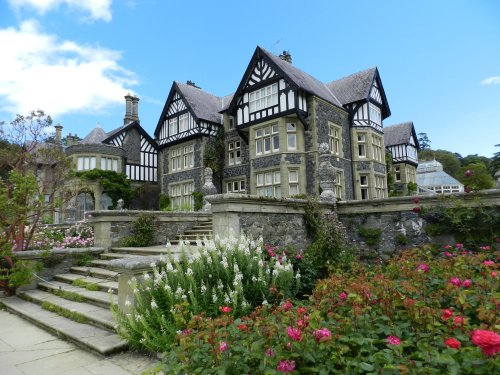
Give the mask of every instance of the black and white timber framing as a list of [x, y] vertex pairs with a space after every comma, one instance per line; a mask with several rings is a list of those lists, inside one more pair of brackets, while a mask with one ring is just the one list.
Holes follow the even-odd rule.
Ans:
[[391, 152], [394, 163], [404, 163], [416, 166], [418, 165], [418, 151], [420, 148], [418, 140], [414, 126], [412, 122], [403, 123], [384, 127], [384, 141], [387, 150]]
[[124, 149], [125, 145], [124, 145], [127, 135], [132, 134], [132, 129], [136, 129], [140, 137], [140, 156], [138, 162], [130, 162], [126, 159], [124, 164], [125, 166], [125, 173], [129, 179], [133, 181], [150, 182], [158, 182], [158, 152], [156, 144], [152, 138], [147, 134], [137, 121], [134, 121], [114, 132], [102, 142], [113, 145]]
[[[222, 115], [217, 113], [222, 109], [220, 98], [211, 95], [194, 86], [182, 84], [174, 82], [166, 102], [155, 131], [155, 137], [160, 148], [176, 144], [193, 138], [197, 136], [215, 136], [218, 127], [222, 125]], [[197, 111], [198, 107], [208, 106], [216, 113], [204, 118], [204, 112], [199, 110]]]
[[251, 60], [236, 92], [233, 97], [228, 109], [230, 113], [234, 114], [236, 118], [236, 124], [239, 129], [245, 128], [259, 122], [275, 118], [292, 114], [298, 114], [300, 119], [306, 117], [308, 113], [307, 106], [307, 94], [293, 80], [288, 77], [286, 72], [277, 65], [267, 52], [258, 47], [255, 52]]

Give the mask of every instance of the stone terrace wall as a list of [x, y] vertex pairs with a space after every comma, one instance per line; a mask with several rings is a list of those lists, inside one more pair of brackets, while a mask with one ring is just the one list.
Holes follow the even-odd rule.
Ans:
[[94, 226], [95, 246], [107, 249], [117, 246], [122, 239], [130, 235], [133, 227], [133, 221], [137, 219], [141, 213], [152, 214], [156, 216], [156, 227], [154, 244], [158, 245], [162, 245], [166, 244], [168, 240], [174, 239], [177, 235], [182, 233], [199, 223], [210, 221], [211, 215], [203, 212], [175, 212], [153, 211], [126, 211], [95, 211], [90, 213], [89, 223]]
[[[416, 206], [411, 197], [396, 197], [394, 198], [360, 201], [339, 202], [335, 209], [342, 223], [346, 226], [350, 241], [358, 247], [365, 258], [387, 258], [400, 248], [429, 242], [453, 244], [453, 238], [449, 236], [430, 237], [425, 230], [426, 222], [412, 209]], [[207, 199], [212, 203], [214, 235], [224, 236], [232, 232], [237, 235], [243, 233], [256, 237], [262, 236], [265, 242], [273, 244], [294, 244], [302, 248], [306, 247], [311, 241], [306, 232], [304, 216], [306, 201], [294, 199], [273, 199], [235, 194], [212, 195]], [[463, 193], [455, 195], [463, 206], [496, 206], [500, 209], [500, 190], [489, 190], [478, 193]], [[454, 204], [440, 196], [421, 196], [418, 206], [424, 208]], [[366, 239], [358, 234], [359, 227], [375, 229], [381, 228], [380, 238], [375, 245], [367, 245]], [[331, 205], [323, 204], [322, 209], [326, 211], [334, 209]], [[402, 239], [408, 242], [405, 245], [401, 243]]]

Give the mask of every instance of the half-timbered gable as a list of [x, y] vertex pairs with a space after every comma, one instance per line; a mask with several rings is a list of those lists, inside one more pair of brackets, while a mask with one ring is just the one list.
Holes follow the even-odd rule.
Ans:
[[178, 82], [174, 82], [171, 89], [155, 131], [155, 136], [160, 147], [183, 142], [198, 136], [212, 136], [216, 134], [218, 127], [222, 125], [222, 115], [218, 112], [222, 110], [222, 102], [220, 98], [204, 91], [192, 84], [183, 84]]
[[402, 162], [412, 164], [416, 166], [418, 163], [418, 155], [417, 153], [420, 148], [413, 123], [411, 122], [408, 122], [390, 126], [384, 128], [384, 139], [387, 150], [391, 152], [394, 164]]
[[329, 83], [327, 85], [350, 113], [352, 120], [352, 126], [370, 127], [381, 132], [383, 126], [382, 121], [386, 118], [390, 116], [390, 110], [377, 68], [372, 68]]
[[339, 102], [323, 83], [311, 76], [262, 48], [258, 46], [227, 109], [236, 119], [236, 124], [239, 129], [243, 129], [254, 124], [280, 117], [292, 115], [297, 115], [306, 127], [308, 123], [303, 119], [308, 116], [309, 110], [307, 106], [307, 99], [309, 94], [316, 95], [333, 104], [340, 106]]
[[125, 168], [124, 172], [131, 181], [157, 182], [158, 178], [158, 155], [156, 143], [145, 131], [140, 125], [138, 121], [134, 121], [109, 133], [102, 143], [108, 144], [123, 149], [126, 156], [125, 161]]

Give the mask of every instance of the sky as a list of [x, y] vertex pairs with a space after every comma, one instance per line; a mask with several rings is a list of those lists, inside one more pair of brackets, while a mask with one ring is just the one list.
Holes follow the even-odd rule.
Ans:
[[19, 114], [26, 115], [31, 110], [42, 109], [63, 126], [63, 135], [69, 133], [84, 137], [98, 124], [107, 132], [122, 125], [125, 109], [125, 94], [130, 93], [139, 96], [139, 116], [143, 127], [152, 137], [173, 81], [185, 82], [191, 80], [206, 91], [218, 96], [224, 96], [236, 90], [257, 45], [277, 54], [287, 49], [292, 56], [294, 65], [323, 82], [329, 82], [374, 66], [378, 67], [392, 115], [383, 122], [385, 126], [413, 120], [417, 133], [426, 133], [433, 149], [442, 149], [466, 155], [475, 154], [490, 157], [499, 150], [500, 138], [500, 0], [427, 0], [413, 1], [335, 0], [285, 1], [271, 0], [233, 1], [109, 0], [0, 0], [0, 121], [10, 122]]

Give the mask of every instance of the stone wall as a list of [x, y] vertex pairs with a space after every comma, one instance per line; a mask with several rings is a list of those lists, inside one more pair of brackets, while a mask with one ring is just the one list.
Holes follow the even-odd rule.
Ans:
[[137, 219], [141, 213], [152, 214], [156, 217], [156, 225], [154, 245], [163, 245], [197, 224], [210, 220], [210, 214], [202, 212], [175, 212], [153, 211], [95, 211], [90, 213], [89, 223], [94, 226], [95, 245], [107, 249], [118, 245], [122, 239], [131, 235], [133, 226], [133, 221]]
[[[347, 230], [349, 241], [359, 249], [362, 257], [369, 258], [386, 259], [400, 249], [429, 242], [447, 244], [453, 244], [453, 237], [444, 235], [437, 237], [432, 237], [426, 233], [426, 222], [412, 209], [416, 206], [411, 197], [394, 197], [394, 198], [358, 201], [339, 202], [335, 210], [332, 205], [321, 204], [323, 210], [334, 210]], [[262, 236], [265, 242], [273, 244], [294, 244], [303, 249], [312, 241], [307, 234], [304, 217], [306, 201], [295, 199], [271, 199], [260, 197], [236, 194], [224, 194], [207, 197], [212, 205], [214, 234], [225, 236], [232, 232], [237, 235], [241, 233], [255, 237]], [[500, 215], [500, 190], [490, 190], [472, 194], [461, 193], [456, 195], [461, 205], [473, 207], [481, 205], [498, 207]], [[440, 196], [422, 196], [418, 207], [425, 208], [451, 204]], [[380, 230], [380, 236], [374, 245], [367, 245], [368, 238], [360, 235], [360, 228]]]

